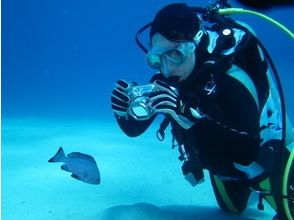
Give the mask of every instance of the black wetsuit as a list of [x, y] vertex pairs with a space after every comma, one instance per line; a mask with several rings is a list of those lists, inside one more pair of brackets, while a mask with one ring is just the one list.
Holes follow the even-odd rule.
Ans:
[[[203, 37], [195, 52], [196, 56], [196, 64], [193, 71], [183, 83], [174, 83], [160, 74], [155, 74], [150, 81], [161, 80], [177, 88], [179, 92], [179, 97], [185, 105], [185, 109], [197, 108], [209, 118], [194, 119], [195, 124], [189, 129], [184, 129], [175, 121], [171, 118], [172, 132], [178, 143], [183, 144], [191, 159], [195, 157], [199, 158], [203, 167], [209, 170], [213, 188], [219, 206], [226, 211], [237, 213], [242, 212], [246, 207], [251, 188], [266, 192], [268, 196], [267, 200], [270, 204], [281, 216], [285, 216], [281, 184], [283, 180], [284, 167], [289, 155], [288, 151], [283, 149], [280, 133], [281, 129], [279, 119], [279, 101], [271, 96], [269, 82], [267, 77], [268, 65], [266, 59], [263, 59], [254, 36], [240, 27], [240, 30], [234, 28], [233, 33], [237, 33], [228, 44], [222, 42], [221, 37], [217, 39], [215, 48], [212, 52], [208, 49], [213, 43], [207, 34]], [[117, 117], [118, 124], [127, 135], [133, 137], [140, 135], [147, 129], [157, 115], [153, 115], [149, 120], [139, 121], [131, 118]], [[256, 92], [256, 97], [238, 77], [233, 77], [227, 73], [234, 65], [249, 77]], [[235, 163], [255, 170], [257, 164], [263, 169], [262, 173], [250, 178], [250, 173], [236, 167]], [[234, 50], [224, 55], [223, 51], [233, 46]], [[212, 91], [211, 83], [215, 85]]]
[[[227, 176], [242, 177], [243, 173], [234, 168], [232, 163], [236, 162], [243, 165], [247, 165], [254, 161], [258, 153], [260, 144], [259, 135], [259, 112], [253, 97], [243, 84], [225, 73], [234, 62], [230, 61], [236, 57], [228, 57], [230, 64], [222, 65], [213, 68], [217, 73], [211, 72], [212, 66], [202, 65], [207, 60], [211, 58], [205, 49], [208, 43], [208, 39], [204, 39], [195, 52], [198, 62], [190, 76], [182, 83], [173, 84], [179, 91], [181, 100], [188, 106], [194, 108], [198, 108], [213, 120], [203, 119], [198, 120], [192, 128], [187, 130], [180, 127], [176, 122], [172, 121], [173, 133], [178, 141], [182, 142], [192, 158], [195, 151], [199, 152], [199, 154], [203, 167], [208, 169], [214, 174]], [[137, 136], [143, 133], [152, 122], [155, 117], [145, 121], [136, 121], [130, 118], [127, 120], [123, 118], [116, 119], [122, 130], [129, 136]], [[212, 80], [212, 73], [216, 84], [215, 90], [210, 96], [204, 87]], [[161, 80], [170, 83], [162, 74], [156, 74], [150, 81]], [[242, 62], [239, 58], [237, 62]]]

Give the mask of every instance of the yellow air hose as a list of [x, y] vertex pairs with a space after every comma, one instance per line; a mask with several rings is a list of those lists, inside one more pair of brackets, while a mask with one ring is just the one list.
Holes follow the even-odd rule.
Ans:
[[228, 8], [224, 9], [219, 9], [219, 11], [218, 11], [220, 15], [224, 15], [239, 14], [252, 14], [260, 17], [268, 21], [276, 26], [282, 30], [287, 33], [290, 38], [294, 39], [294, 33], [290, 31], [290, 30], [280, 23], [275, 20], [271, 18], [270, 17], [258, 12], [250, 10], [248, 10], [240, 8]]

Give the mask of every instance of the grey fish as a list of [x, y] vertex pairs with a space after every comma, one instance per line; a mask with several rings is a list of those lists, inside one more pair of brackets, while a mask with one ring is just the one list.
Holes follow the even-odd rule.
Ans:
[[73, 152], [69, 154], [66, 156], [61, 146], [58, 151], [48, 162], [64, 162], [64, 163], [61, 167], [61, 169], [72, 173], [72, 177], [87, 183], [94, 184], [100, 184], [100, 173], [97, 165], [93, 157], [89, 155], [83, 154], [79, 152]]

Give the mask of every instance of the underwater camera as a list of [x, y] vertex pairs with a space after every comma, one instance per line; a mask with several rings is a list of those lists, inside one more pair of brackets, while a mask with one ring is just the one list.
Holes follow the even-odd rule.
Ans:
[[153, 83], [148, 83], [150, 84], [140, 85], [135, 85], [131, 86], [128, 90], [128, 96], [130, 97], [131, 101], [128, 111], [129, 115], [131, 115], [134, 119], [139, 120], [146, 120], [150, 118], [152, 116], [153, 110], [150, 104], [149, 100], [149, 96], [157, 91], [158, 91], [155, 84]]
[[[134, 119], [139, 120], [146, 120], [150, 118], [153, 115], [154, 111], [153, 107], [152, 107], [149, 99], [150, 95], [160, 91], [160, 90], [156, 85], [155, 83], [147, 83], [149, 84], [141, 85], [133, 85], [128, 88], [128, 96], [129, 96], [131, 100], [130, 105], [128, 111], [129, 115], [133, 117]], [[174, 87], [171, 87], [176, 93], [177, 91]]]

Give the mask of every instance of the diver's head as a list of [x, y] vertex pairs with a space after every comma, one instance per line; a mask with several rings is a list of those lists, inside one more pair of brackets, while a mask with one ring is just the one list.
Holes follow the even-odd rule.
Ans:
[[150, 31], [150, 48], [146, 56], [147, 63], [152, 68], [160, 70], [166, 78], [173, 77], [178, 77], [178, 82], [185, 80], [191, 73], [195, 65], [196, 59], [194, 52], [201, 37], [194, 37], [200, 34], [200, 21], [197, 15], [190, 7], [183, 3], [176, 3], [165, 6], [157, 13], [152, 23]]
[[146, 60], [149, 66], [155, 69], [160, 70], [163, 75], [167, 78], [174, 77], [180, 82], [186, 79], [190, 74], [192, 72], [195, 65], [195, 46], [194, 42], [188, 41], [181, 42], [175, 41], [171, 41], [166, 38], [161, 34], [157, 32], [153, 36], [151, 40], [151, 48], [146, 56]]

